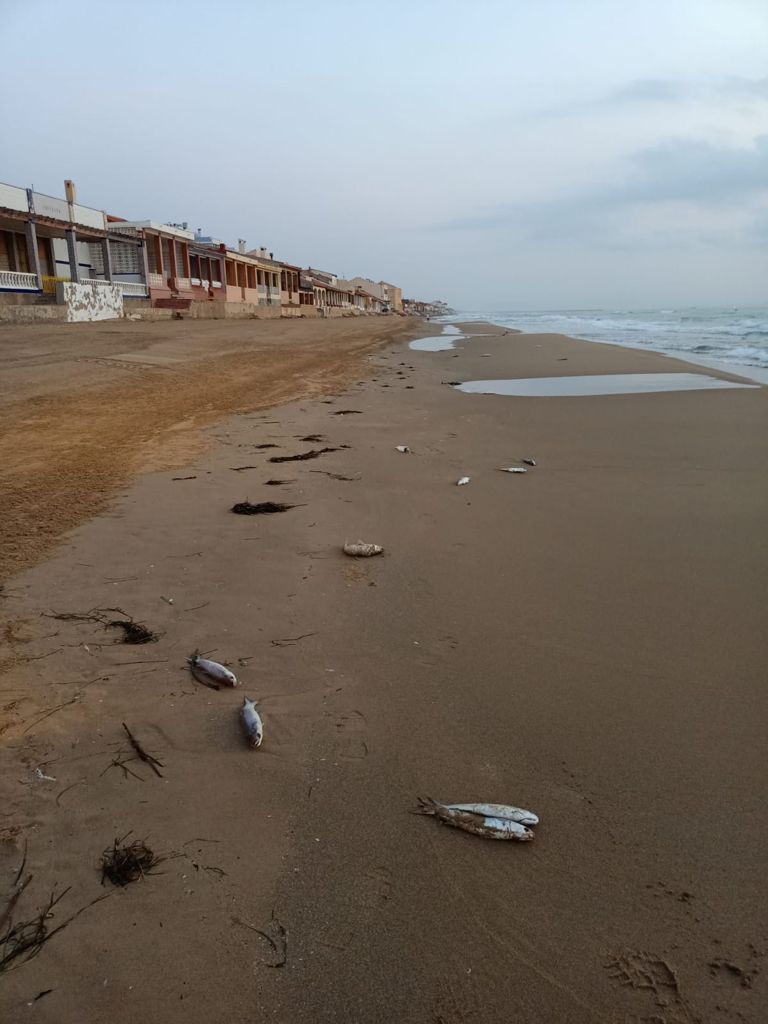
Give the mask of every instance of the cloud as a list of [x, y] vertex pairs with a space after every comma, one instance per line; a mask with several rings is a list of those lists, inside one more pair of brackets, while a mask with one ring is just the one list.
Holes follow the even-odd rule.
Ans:
[[618, 111], [650, 105], [677, 106], [694, 103], [729, 104], [736, 102], [768, 100], [768, 76], [760, 78], [751, 78], [740, 76], [723, 76], [716, 78], [692, 80], [661, 78], [646, 78], [634, 79], [594, 98], [559, 104], [530, 116], [538, 117], [570, 117], [574, 115]]
[[600, 99], [593, 101], [593, 106], [621, 106], [634, 103], [656, 103], [671, 104], [693, 101], [768, 99], [768, 77], [754, 79], [737, 76], [729, 76], [722, 78], [695, 82], [669, 79], [637, 79], [622, 86]]
[[743, 205], [768, 190], [768, 134], [757, 138], [751, 148], [725, 148], [706, 142], [675, 140], [639, 151], [629, 158], [624, 181], [590, 188], [570, 197], [527, 203], [502, 204], [436, 225], [436, 229], [449, 231], [514, 229], [524, 236], [548, 239], [596, 234], [608, 215], [643, 206], [647, 217], [649, 208], [666, 204], [692, 204], [700, 208], [732, 204]]

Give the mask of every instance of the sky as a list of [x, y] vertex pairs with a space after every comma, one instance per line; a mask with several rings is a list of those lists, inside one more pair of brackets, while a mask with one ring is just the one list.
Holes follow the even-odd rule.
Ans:
[[65, 177], [76, 181], [79, 202], [131, 219], [182, 222], [235, 245], [239, 237], [292, 263], [399, 283], [409, 297], [445, 300], [459, 310], [572, 309], [768, 304], [768, 2], [764, 0], [648, 0], [633, 4], [612, 0], [336, 0], [218, 0], [132, 0], [131, 4], [0, 0], [0, 38], [16, 41], [0, 61], [0, 181], [62, 196]]

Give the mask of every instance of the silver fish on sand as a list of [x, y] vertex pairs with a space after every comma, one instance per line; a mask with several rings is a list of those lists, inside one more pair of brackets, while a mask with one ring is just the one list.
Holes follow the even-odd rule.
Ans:
[[401, 453], [411, 453], [410, 447], [406, 445], [399, 445], [395, 446], [395, 450]]
[[382, 554], [384, 550], [382, 546], [374, 543], [364, 542], [359, 540], [355, 542], [346, 542], [343, 546], [344, 553], [351, 557], [370, 557]]
[[244, 697], [243, 705], [240, 710], [241, 719], [249, 747], [256, 749], [261, 746], [263, 739], [263, 723], [259, 714], [256, 709], [256, 701]]
[[536, 460], [532, 458], [524, 458], [520, 460], [525, 464], [529, 466], [534, 467], [537, 465]]
[[463, 486], [468, 484], [471, 478], [468, 476], [462, 476], [457, 482], [457, 486]]
[[499, 471], [508, 473], [512, 473], [519, 474], [526, 473], [529, 471], [522, 467], [499, 467]]
[[430, 798], [419, 798], [416, 813], [433, 816], [443, 823], [482, 837], [505, 840], [530, 841], [534, 839], [534, 834], [528, 826], [538, 824], [538, 817], [530, 811], [508, 805], [496, 804], [445, 804]]
[[196, 651], [192, 656], [188, 658], [188, 662], [193, 673], [198, 672], [204, 675], [217, 684], [222, 684], [228, 686], [237, 686], [237, 681], [236, 676], [229, 669], [217, 662], [206, 659], [200, 656]]

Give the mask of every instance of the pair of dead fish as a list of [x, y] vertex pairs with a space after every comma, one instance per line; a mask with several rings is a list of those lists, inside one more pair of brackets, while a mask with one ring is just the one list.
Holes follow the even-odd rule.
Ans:
[[[526, 473], [527, 469], [520, 467], [505, 467], [500, 469], [500, 471], [511, 473]], [[519, 461], [530, 467], [536, 467], [537, 464], [535, 459], [531, 458], [521, 458]]]
[[482, 837], [505, 840], [530, 841], [534, 839], [534, 834], [529, 826], [535, 826], [539, 821], [538, 817], [532, 812], [511, 805], [470, 803], [445, 804], [430, 798], [423, 797], [418, 799], [418, 808], [414, 812], [435, 817], [444, 824], [452, 826]]
[[[237, 685], [237, 679], [234, 673], [219, 663], [203, 658], [196, 652], [188, 660], [193, 676], [210, 688], [219, 689], [221, 685], [233, 687]], [[243, 704], [240, 710], [240, 717], [249, 747], [256, 749], [260, 747], [263, 741], [263, 722], [256, 708], [256, 701], [244, 696]], [[208, 683], [201, 677], [207, 677]]]

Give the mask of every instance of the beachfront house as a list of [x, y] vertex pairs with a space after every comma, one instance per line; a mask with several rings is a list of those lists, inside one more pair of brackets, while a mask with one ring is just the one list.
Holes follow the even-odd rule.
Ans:
[[259, 280], [265, 290], [261, 296], [261, 304], [277, 305], [281, 306], [281, 314], [287, 316], [300, 314], [298, 295], [300, 268], [274, 259], [274, 254], [263, 247], [249, 251], [247, 255], [257, 261], [262, 273]]
[[[63, 199], [22, 187], [0, 183], [0, 319], [66, 319], [66, 307], [76, 300], [80, 307], [87, 291], [87, 305], [93, 306], [94, 289], [102, 289], [101, 298], [110, 302], [95, 301], [95, 305], [101, 307], [99, 315], [122, 315], [123, 298], [146, 298], [147, 290], [143, 270], [142, 244], [139, 240], [126, 241], [115, 234], [104, 211], [78, 204], [74, 182], [66, 181]], [[70, 287], [65, 293], [56, 287], [63, 284], [87, 286], [79, 291]], [[89, 319], [88, 309], [81, 308], [82, 318]], [[59, 304], [60, 310], [47, 308]]]

